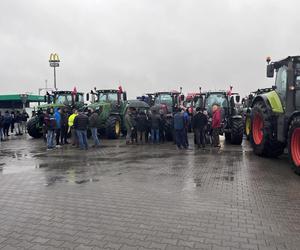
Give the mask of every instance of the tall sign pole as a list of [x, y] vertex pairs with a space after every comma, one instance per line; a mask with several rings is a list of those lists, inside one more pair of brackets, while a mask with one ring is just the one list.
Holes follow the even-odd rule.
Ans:
[[56, 53], [52, 53], [51, 52], [49, 61], [50, 67], [53, 67], [54, 69], [54, 89], [57, 90], [56, 79], [56, 67], [59, 67], [60, 60], [58, 54]]

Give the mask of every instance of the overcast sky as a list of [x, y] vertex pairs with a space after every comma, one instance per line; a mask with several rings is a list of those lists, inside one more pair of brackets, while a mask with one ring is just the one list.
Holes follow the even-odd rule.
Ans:
[[48, 86], [53, 86], [53, 71], [48, 62], [50, 53], [57, 52], [61, 60], [61, 64], [57, 71], [57, 85], [60, 90], [72, 89], [75, 85], [79, 91], [88, 91], [94, 87], [101, 88], [115, 88], [120, 84], [126, 89], [130, 97], [157, 90], [179, 89], [181, 85], [185, 93], [198, 90], [199, 85], [203, 90], [212, 89], [227, 89], [231, 83], [235, 90], [245, 94], [260, 87], [272, 86], [272, 82], [265, 77], [265, 58], [269, 55], [274, 59], [280, 59], [288, 55], [300, 54], [300, 35], [299, 31], [300, 19], [299, 11], [300, 1], [294, 0], [212, 0], [208, 1], [194, 0], [40, 0], [0, 0], [0, 46], [1, 50], [0, 71], [0, 94], [7, 93], [33, 92], [37, 93], [38, 89], [45, 86], [45, 80], [48, 80]]

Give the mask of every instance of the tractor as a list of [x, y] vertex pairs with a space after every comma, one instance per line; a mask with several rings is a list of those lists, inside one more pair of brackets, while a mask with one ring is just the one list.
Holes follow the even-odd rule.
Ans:
[[84, 97], [83, 93], [80, 93], [76, 91], [53, 91], [51, 94], [47, 92], [43, 100], [48, 104], [41, 105], [37, 107], [38, 112], [35, 112], [35, 114], [27, 123], [27, 127], [28, 133], [31, 137], [36, 138], [41, 138], [43, 134], [43, 112], [50, 108], [66, 108], [68, 113], [71, 114], [73, 108], [79, 109], [83, 109], [84, 105]]
[[212, 118], [212, 106], [216, 104], [220, 106], [221, 110], [222, 122], [222, 126], [220, 132], [221, 135], [225, 134], [225, 140], [235, 145], [241, 145], [243, 138], [243, 131], [244, 129], [242, 117], [239, 113], [236, 107], [236, 103], [239, 103], [240, 97], [238, 93], [232, 93], [232, 87], [231, 85], [230, 90], [226, 91], [210, 91], [202, 93], [200, 96], [195, 98], [196, 107], [199, 107], [206, 110], [208, 114], [209, 118]]
[[271, 62], [271, 58], [267, 57], [267, 77], [274, 78], [274, 72], [276, 72], [275, 85], [270, 88], [259, 89], [256, 95], [253, 99], [251, 107], [251, 133], [250, 140], [255, 154], [262, 156], [272, 157], [276, 157], [282, 154], [286, 146], [288, 147], [288, 153], [294, 171], [300, 175], [300, 56], [290, 56], [282, 60]]
[[123, 118], [127, 99], [126, 91], [125, 93], [120, 86], [118, 90], [115, 89], [99, 90], [96, 89], [92, 90], [90, 94], [87, 94], [87, 101], [91, 93], [91, 104], [87, 107], [96, 110], [100, 110], [99, 114], [101, 119], [101, 127], [99, 130], [100, 134], [106, 135], [107, 139], [116, 139], [120, 137], [121, 133], [126, 135], [126, 131]]
[[249, 95], [242, 99], [242, 114], [244, 126], [244, 133], [246, 137], [247, 140], [250, 140], [251, 128], [251, 110], [252, 102], [254, 98], [255, 97], [257, 92], [251, 92]]

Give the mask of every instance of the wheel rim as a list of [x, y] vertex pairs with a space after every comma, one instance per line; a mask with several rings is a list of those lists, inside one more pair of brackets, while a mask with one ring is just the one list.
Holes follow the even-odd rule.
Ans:
[[250, 133], [251, 121], [249, 117], [247, 117], [246, 120], [245, 130], [247, 137]]
[[253, 120], [252, 128], [252, 132], [254, 143], [257, 145], [261, 144], [263, 139], [263, 120], [262, 116], [258, 113], [256, 113]]
[[291, 142], [291, 151], [292, 157], [294, 164], [298, 167], [300, 167], [300, 128], [295, 128], [292, 135]]
[[115, 126], [115, 133], [118, 135], [120, 132], [120, 122], [118, 121], [116, 121]]

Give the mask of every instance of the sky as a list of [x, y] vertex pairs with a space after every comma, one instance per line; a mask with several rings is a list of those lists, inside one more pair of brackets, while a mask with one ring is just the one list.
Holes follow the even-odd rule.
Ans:
[[61, 61], [60, 66], [57, 70], [57, 87], [61, 90], [72, 90], [75, 85], [78, 91], [88, 92], [95, 87], [99, 89], [116, 88], [120, 85], [126, 90], [130, 99], [148, 92], [176, 90], [182, 87], [184, 93], [197, 91], [201, 85], [203, 91], [208, 90], [228, 89], [230, 85], [243, 96], [258, 88], [272, 86], [274, 79], [266, 79], [266, 57], [271, 56], [275, 61], [290, 55], [299, 55], [300, 37], [299, 31], [300, 17], [299, 13], [300, 1], [294, 0], [279, 1], [273, 0], [96, 0], [0, 0], [0, 48], [1, 52], [0, 69], [0, 94], [15, 93], [38, 93], [38, 88], [44, 88], [47, 81], [47, 87], [53, 87], [53, 68], [50, 68], [48, 60], [51, 53], [58, 53]]

